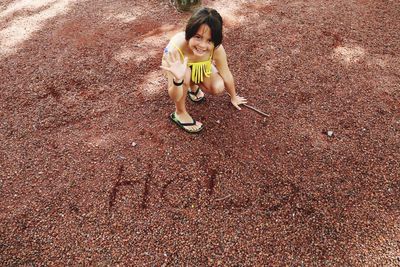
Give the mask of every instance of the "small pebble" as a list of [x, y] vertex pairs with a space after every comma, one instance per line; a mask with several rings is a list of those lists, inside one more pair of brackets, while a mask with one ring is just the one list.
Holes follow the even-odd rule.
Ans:
[[334, 133], [332, 132], [334, 131], [327, 131], [327, 135], [330, 137], [332, 137]]
[[132, 144], [132, 147], [134, 147], [138, 144], [136, 142], [132, 142], [131, 146]]

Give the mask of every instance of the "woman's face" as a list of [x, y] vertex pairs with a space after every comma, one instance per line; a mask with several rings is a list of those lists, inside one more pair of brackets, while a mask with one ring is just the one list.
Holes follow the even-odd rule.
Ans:
[[203, 56], [209, 52], [214, 46], [214, 45], [211, 39], [211, 30], [209, 26], [205, 24], [202, 24], [199, 28], [197, 32], [193, 37], [189, 39], [188, 44], [189, 47], [192, 51], [194, 55], [199, 57]]

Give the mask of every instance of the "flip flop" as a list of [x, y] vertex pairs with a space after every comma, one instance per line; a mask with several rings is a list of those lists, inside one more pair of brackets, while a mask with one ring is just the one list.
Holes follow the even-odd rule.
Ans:
[[189, 123], [183, 123], [178, 120], [176, 116], [175, 112], [174, 112], [170, 114], [170, 119], [175, 123], [182, 129], [189, 133], [199, 133], [202, 129], [203, 131], [203, 125], [199, 128], [195, 130], [190, 130], [184, 127], [188, 126], [192, 126], [196, 125], [196, 122], [193, 118], [193, 122]]
[[203, 97], [198, 98], [197, 96], [200, 91], [201, 91], [200, 87], [199, 86], [195, 92], [192, 92], [189, 87], [188, 92], [188, 98], [193, 102], [199, 103], [200, 102], [204, 100], [205, 100], [205, 96], [203, 94]]

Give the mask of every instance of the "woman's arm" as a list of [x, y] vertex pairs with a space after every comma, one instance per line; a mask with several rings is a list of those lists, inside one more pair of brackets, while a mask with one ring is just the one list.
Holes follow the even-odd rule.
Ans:
[[214, 52], [214, 61], [218, 70], [219, 73], [223, 79], [225, 84], [226, 89], [230, 96], [235, 96], [236, 94], [233, 75], [232, 74], [228, 66], [227, 57], [224, 47], [221, 44]]
[[214, 52], [214, 61], [220, 75], [224, 81], [225, 85], [225, 87], [231, 98], [231, 102], [236, 108], [240, 110], [241, 109], [238, 105], [247, 103], [246, 99], [237, 95], [235, 87], [234, 80], [233, 76], [228, 66], [227, 57], [224, 47], [221, 44]]
[[184, 78], [186, 74], [188, 58], [184, 57], [182, 62], [180, 54], [176, 48], [169, 44], [165, 50], [163, 55], [161, 69], [165, 70], [168, 78], [168, 92], [171, 98], [176, 102], [180, 100], [184, 94], [183, 88]]

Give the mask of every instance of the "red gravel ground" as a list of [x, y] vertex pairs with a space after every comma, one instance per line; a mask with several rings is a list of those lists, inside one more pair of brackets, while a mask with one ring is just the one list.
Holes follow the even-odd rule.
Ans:
[[41, 1], [35, 6], [30, 1], [2, 0], [0, 6], [0, 217], [0, 260], [2, 266], [118, 266], [400, 266], [400, 10], [400, 2], [396, 0], [279, 1], [203, 0], [203, 4], [217, 8], [223, 16], [226, 24], [224, 44], [238, 90], [253, 105], [270, 115], [265, 118], [246, 108], [239, 112], [231, 105], [227, 96], [207, 96], [207, 102], [199, 104], [188, 103], [191, 114], [207, 126], [200, 135], [189, 135], [167, 120], [174, 107], [167, 94], [165, 80], [159, 68], [162, 51], [170, 36], [183, 28], [190, 14], [177, 12], [167, 0]]

